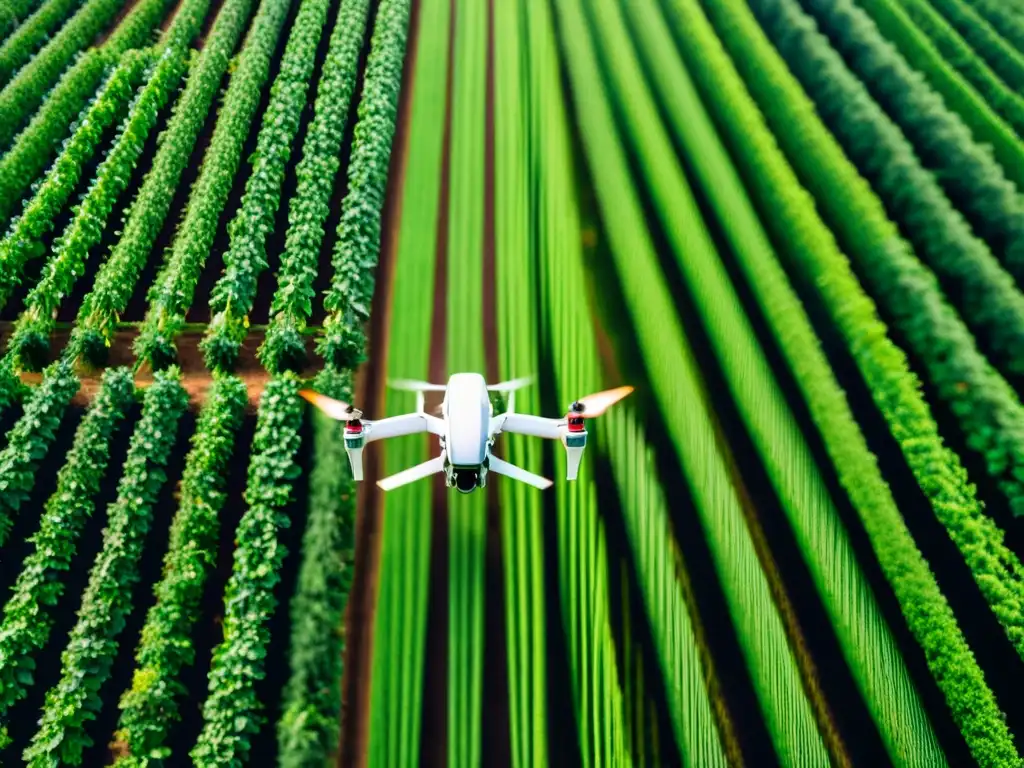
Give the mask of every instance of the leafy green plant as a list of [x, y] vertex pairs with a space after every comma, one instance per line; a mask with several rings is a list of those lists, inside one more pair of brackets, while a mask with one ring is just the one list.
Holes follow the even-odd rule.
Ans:
[[1020, 94], [1024, 86], [1024, 53], [1015, 48], [996, 31], [984, 17], [963, 0], [926, 0], [940, 12], [973, 49], [978, 57], [985, 62], [998, 74], [1015, 93]]
[[164, 559], [163, 577], [154, 589], [156, 601], [148, 613], [136, 654], [136, 667], [131, 688], [123, 694], [120, 703], [121, 714], [115, 738], [125, 748], [114, 763], [122, 767], [147, 765], [150, 760], [167, 760], [173, 752], [166, 738], [188, 691], [179, 679], [183, 668], [194, 662], [192, 639], [207, 576], [216, 563], [219, 525], [218, 516], [226, 500], [225, 485], [236, 436], [247, 402], [246, 384], [237, 377], [214, 374], [214, 381], [201, 411], [181, 482], [180, 503], [171, 526], [169, 546]]
[[166, 467], [175, 443], [178, 424], [189, 398], [180, 381], [180, 371], [175, 368], [157, 373], [144, 395], [142, 415], [130, 441], [116, 500], [108, 507], [102, 550], [91, 568], [77, 620], [61, 658], [61, 678], [47, 693], [39, 728], [22, 757], [31, 768], [55, 765], [81, 765], [83, 750], [93, 744], [86, 732], [86, 722], [95, 719], [102, 704], [99, 692], [110, 673], [127, 614], [132, 610], [132, 591], [139, 577], [138, 565], [152, 520], [153, 507], [167, 479]]
[[340, 163], [339, 157], [351, 99], [356, 87], [358, 61], [368, 15], [369, 0], [342, 0], [318, 86], [314, 116], [304, 140], [302, 157], [297, 166], [298, 189], [289, 203], [289, 226], [279, 268], [276, 273], [277, 287], [271, 304], [271, 321], [264, 341], [258, 350], [259, 360], [272, 372], [298, 368], [305, 359], [305, 344], [302, 334], [312, 310], [313, 287], [332, 192]]
[[188, 76], [185, 87], [161, 136], [156, 156], [127, 215], [124, 231], [97, 275], [92, 289], [81, 305], [71, 340], [88, 363], [99, 364], [105, 358], [119, 315], [126, 307], [170, 207], [171, 202], [229, 61], [248, 20], [253, 0], [227, 0], [222, 7]]
[[1006, 3], [990, 0], [966, 0], [970, 5], [985, 19], [992, 25], [997, 32], [1019, 51], [1024, 51], [1024, 17], [1020, 16], [1019, 9], [1014, 8], [1014, 2]]
[[224, 257], [224, 272], [214, 288], [210, 301], [213, 316], [201, 345], [208, 367], [229, 370], [234, 366], [247, 332], [259, 275], [267, 268], [266, 239], [272, 231], [281, 201], [281, 189], [292, 145], [296, 138], [314, 68], [316, 53], [328, 14], [329, 0], [303, 0], [294, 22], [260, 127], [255, 154], [250, 159], [252, 168], [239, 209], [229, 225], [230, 246]]
[[80, 180], [84, 165], [92, 158], [110, 126], [126, 111], [133, 91], [142, 79], [150, 57], [149, 51], [130, 51], [112, 71], [82, 115], [78, 125], [32, 198], [27, 200], [23, 211], [0, 242], [0, 308], [4, 305], [22, 279], [23, 265], [43, 252], [41, 238], [53, 227], [55, 218], [65, 206]]
[[[983, 357], [966, 327], [940, 292], [934, 274], [918, 260], [886, 216], [882, 204], [850, 164], [820, 122], [811, 121], [811, 127], [789, 120], [777, 124], [779, 114], [790, 110], [789, 102], [767, 105], [764, 93], [757, 93], [758, 102], [783, 144], [791, 163], [814, 196], [824, 217], [868, 284], [877, 302], [885, 309], [904, 340], [923, 365], [940, 398], [947, 402], [967, 437], [968, 448], [984, 456], [987, 468], [1009, 501], [1014, 515], [1024, 515], [1024, 485], [1018, 476], [1024, 466], [1024, 409], [1011, 388]], [[800, 9], [788, 1], [769, 7], [756, 0], [752, 6], [769, 37], [783, 47], [783, 56], [794, 66], [796, 75], [834, 80], [835, 54]], [[823, 158], [812, 166], [809, 157]]]
[[0, 7], [0, 39], [4, 36], [12, 29], [16, 27], [31, 14], [36, 10], [42, 0], [9, 0], [4, 6]]
[[0, 546], [4, 543], [10, 533], [14, 517], [27, 499], [36, 483], [36, 475], [54, 440], [65, 410], [80, 387], [80, 382], [68, 361], [61, 359], [50, 365], [45, 372], [41, 384], [34, 388], [21, 417], [5, 437], [5, 445], [0, 452]]
[[265, 676], [265, 656], [270, 639], [268, 622], [276, 607], [274, 589], [280, 579], [281, 565], [287, 553], [278, 538], [280, 531], [291, 524], [286, 512], [300, 470], [296, 462], [304, 404], [297, 394], [301, 382], [294, 373], [287, 372], [271, 379], [261, 397], [245, 496], [247, 508], [237, 528], [233, 570], [225, 593], [224, 640], [215, 650], [209, 676], [209, 692], [203, 707], [203, 729], [190, 755], [196, 766], [245, 766], [249, 753], [251, 735], [257, 732], [263, 715], [254, 685]]
[[1018, 135], [1024, 134], [1024, 100], [1011, 84], [1018, 89], [1024, 88], [1024, 59], [1011, 50], [1007, 52], [1009, 64], [1002, 66], [990, 66], [983, 57], [978, 55], [953, 26], [935, 10], [929, 0], [897, 0], [902, 9], [917, 27], [926, 34], [945, 61], [959, 72], [1013, 128]]
[[[804, 0], [835, 49], [828, 45], [825, 36], [798, 34], [788, 38], [792, 41], [805, 41], [816, 49], [815, 66], [827, 66], [830, 77], [843, 77], [842, 56], [912, 142], [924, 166], [935, 172], [946, 193], [1017, 279], [1024, 286], [1024, 199], [1018, 191], [1024, 188], [1024, 143], [1011, 143], [1013, 154], [1004, 154], [1005, 145], [994, 146], [999, 162], [971, 136], [971, 131], [883, 37], [869, 16], [849, 0]], [[806, 58], [790, 60], [785, 52], [794, 50], [784, 43], [782, 53], [810, 92], [823, 93], [818, 85], [823, 69], [809, 70]], [[843, 89], [843, 81], [837, 81], [826, 98], [814, 97], [820, 108], [830, 112]], [[771, 11], [758, 0], [751, 6], [767, 20]], [[796, 0], [786, 0], [778, 8], [787, 8]], [[835, 130], [839, 128], [826, 116], [826, 123]]]
[[[336, 747], [342, 703], [341, 685], [346, 638], [344, 633], [345, 611], [351, 588], [355, 518], [355, 490], [338, 423], [317, 411], [313, 411], [313, 469], [308, 479], [309, 495], [307, 523], [303, 536], [297, 586], [291, 601], [290, 614], [293, 618], [289, 647], [290, 675], [283, 694], [282, 714], [277, 724], [278, 751], [282, 768], [298, 768], [326, 763]], [[350, 401], [352, 395], [350, 375], [331, 377], [329, 371], [316, 380], [316, 389], [327, 396]]]
[[43, 46], [47, 39], [58, 26], [64, 22], [74, 9], [81, 5], [82, 0], [46, 0], [11, 36], [5, 39], [0, 47], [0, 87], [6, 84], [15, 72], [27, 62], [39, 48]]
[[[229, 85], [197, 180], [192, 188], [184, 216], [178, 228], [173, 246], [148, 294], [149, 308], [144, 322], [134, 343], [134, 349], [140, 364], [145, 361], [159, 369], [176, 361], [175, 337], [185, 324], [185, 315], [194, 295], [204, 263], [212, 246], [218, 224], [240, 164], [243, 147], [252, 125], [291, 0], [262, 0], [250, 31], [236, 60]], [[265, 195], [258, 193], [260, 203], [272, 218], [277, 207]], [[268, 169], [259, 161], [260, 146], [252, 174], [268, 174]]]
[[334, 271], [331, 288], [323, 302], [328, 315], [324, 322], [324, 335], [318, 342], [318, 351], [337, 368], [353, 367], [363, 360], [365, 341], [362, 325], [368, 320], [375, 284], [374, 277], [380, 243], [380, 219], [385, 195], [392, 141], [394, 133], [406, 46], [410, 0], [384, 0], [378, 9], [348, 168], [348, 190], [343, 202], [337, 241], [332, 259]]
[[[53, 244], [50, 255], [36, 283], [26, 298], [23, 311], [16, 321], [8, 346], [22, 368], [34, 370], [48, 357], [50, 349], [49, 339], [59, 309], [65, 297], [70, 295], [78, 279], [84, 275], [90, 250], [99, 242], [113, 208], [129, 184], [145, 143], [186, 71], [188, 60], [183, 50], [168, 46], [149, 70], [146, 84], [138, 91], [111, 149], [102, 163], [66, 229]], [[0, 260], [4, 246], [0, 242]]]
[[[0, 716], [5, 719], [10, 708], [25, 696], [34, 679], [35, 653], [44, 647], [50, 638], [54, 618], [51, 613], [65, 591], [64, 572], [68, 571], [77, 546], [77, 540], [94, 510], [101, 482], [109, 468], [111, 440], [115, 431], [124, 420], [135, 393], [130, 369], [122, 367], [106, 370], [99, 391], [76, 432], [74, 442], [58, 475], [56, 490], [47, 502], [39, 529], [30, 540], [34, 548], [25, 559], [12, 592], [3, 609], [3, 620], [0, 624]], [[0, 748], [9, 744], [5, 725], [0, 731]]]

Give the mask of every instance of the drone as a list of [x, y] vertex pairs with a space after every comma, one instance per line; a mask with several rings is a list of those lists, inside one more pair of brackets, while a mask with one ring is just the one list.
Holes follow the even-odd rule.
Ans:
[[[381, 439], [428, 432], [439, 437], [440, 454], [434, 458], [378, 481], [377, 486], [386, 491], [444, 472], [447, 486], [465, 494], [485, 487], [488, 472], [501, 474], [543, 490], [553, 485], [552, 481], [501, 459], [492, 453], [493, 442], [503, 432], [560, 440], [568, 454], [567, 480], [575, 480], [587, 441], [584, 420], [597, 417], [634, 390], [632, 386], [623, 386], [590, 395], [571, 403], [565, 417], [559, 419], [516, 413], [514, 409], [514, 392], [532, 382], [532, 376], [488, 386], [482, 375], [475, 373], [456, 373], [443, 385], [402, 379], [389, 382], [391, 388], [415, 392], [417, 396], [416, 412], [377, 420], [363, 420], [361, 411], [344, 402], [327, 397], [311, 390], [301, 390], [299, 394], [330, 417], [345, 422], [344, 441], [354, 480], [363, 480], [362, 452], [368, 443]], [[424, 411], [424, 392], [445, 392], [439, 416]], [[508, 393], [508, 408], [496, 416], [489, 396], [491, 392]]]

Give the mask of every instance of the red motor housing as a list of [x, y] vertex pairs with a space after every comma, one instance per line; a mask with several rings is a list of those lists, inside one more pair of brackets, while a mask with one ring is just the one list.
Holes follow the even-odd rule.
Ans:
[[568, 418], [568, 431], [571, 433], [577, 433], [585, 431], [584, 420], [582, 416], [570, 416]]

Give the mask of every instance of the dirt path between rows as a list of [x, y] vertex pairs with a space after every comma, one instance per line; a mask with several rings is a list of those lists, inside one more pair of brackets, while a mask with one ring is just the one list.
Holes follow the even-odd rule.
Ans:
[[[340, 768], [363, 768], [368, 762], [372, 644], [379, 576], [381, 522], [383, 511], [383, 495], [373, 481], [358, 484], [354, 546], [355, 557], [352, 587], [345, 617], [345, 646], [342, 685], [342, 721], [336, 765]], [[367, 334], [367, 363], [360, 368], [354, 386], [354, 400], [366, 414], [381, 413], [384, 403], [395, 261], [398, 249], [403, 195], [409, 149], [413, 83], [419, 36], [420, 1], [412, 0], [399, 106], [388, 174], [389, 181], [382, 213], [381, 243], [376, 276], [376, 286]], [[364, 453], [364, 478], [371, 480], [379, 476], [384, 465], [385, 443], [379, 443], [377, 449]]]

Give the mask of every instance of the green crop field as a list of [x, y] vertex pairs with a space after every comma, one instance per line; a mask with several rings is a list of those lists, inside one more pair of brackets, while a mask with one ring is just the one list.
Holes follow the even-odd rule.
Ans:
[[[1024, 746], [1024, 0], [0, 0], [0, 765], [338, 768], [581, 766], [1023, 768]], [[558, 418], [584, 394], [630, 384], [634, 394], [588, 425], [593, 438], [574, 483], [558, 442], [503, 433], [494, 455], [555, 481], [546, 492], [492, 473], [482, 491], [458, 495], [437, 476], [384, 493], [375, 482], [437, 455], [436, 437], [405, 435], [367, 449], [364, 483], [353, 482], [340, 425], [306, 403], [304, 388], [355, 404], [371, 420], [413, 411], [414, 395], [388, 386], [390, 378], [444, 381], [465, 370], [495, 382], [533, 375], [515, 410]]]

